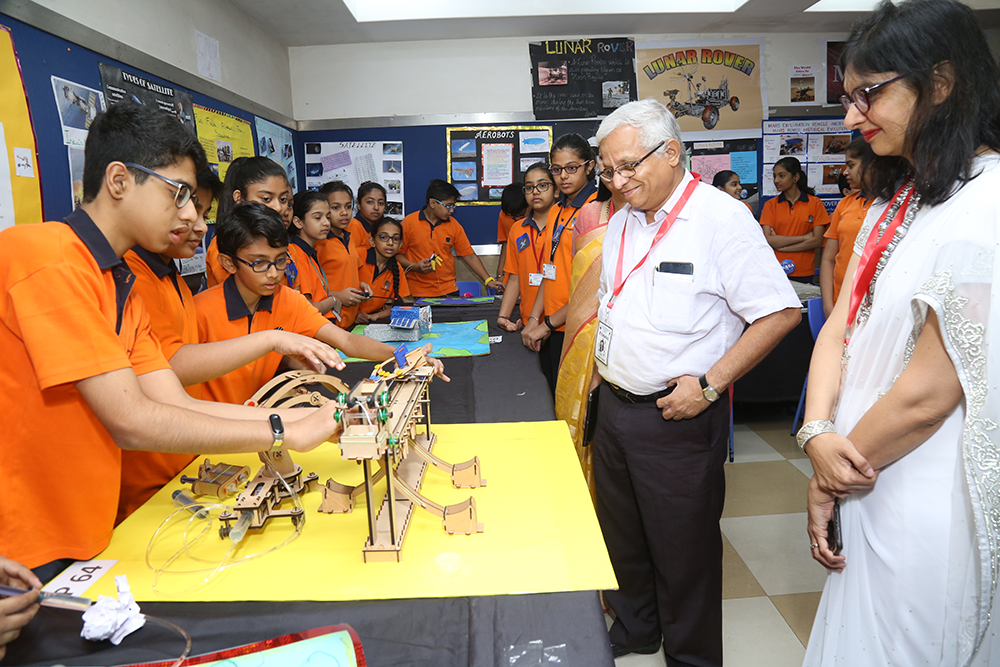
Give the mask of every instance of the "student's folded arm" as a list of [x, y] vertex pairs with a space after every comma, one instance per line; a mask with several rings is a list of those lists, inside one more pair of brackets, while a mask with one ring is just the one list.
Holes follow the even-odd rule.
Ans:
[[823, 235], [827, 226], [821, 225], [815, 226], [810, 234], [806, 235], [803, 241], [779, 248], [784, 252], [799, 252], [811, 250], [818, 248], [823, 245]]

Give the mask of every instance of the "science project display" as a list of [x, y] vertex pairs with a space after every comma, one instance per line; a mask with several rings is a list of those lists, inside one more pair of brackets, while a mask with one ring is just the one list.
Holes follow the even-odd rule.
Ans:
[[552, 142], [552, 127], [543, 125], [534, 126], [519, 125], [515, 126], [476, 126], [448, 127], [446, 131], [447, 153], [447, 171], [449, 178], [461, 194], [457, 205], [499, 205], [503, 189], [512, 182], [522, 180], [526, 170], [535, 162], [546, 162]]

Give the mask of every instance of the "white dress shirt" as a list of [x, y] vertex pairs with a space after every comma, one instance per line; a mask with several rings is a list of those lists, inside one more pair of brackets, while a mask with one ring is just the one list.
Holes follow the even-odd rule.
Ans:
[[[680, 199], [692, 176], [688, 171], [663, 207], [656, 212], [654, 223], [647, 223], [645, 213], [626, 206], [610, 219], [604, 241], [598, 312], [599, 324], [612, 327], [607, 363], [595, 362], [603, 379], [641, 396], [665, 389], [668, 381], [683, 375], [699, 376], [710, 369], [738, 340], [746, 324], [786, 308], [801, 308], [801, 304], [747, 206], [708, 184], [699, 183], [667, 234], [653, 247], [645, 263], [626, 281], [612, 308], [608, 308], [624, 231], [623, 279], [646, 253], [667, 214]], [[692, 264], [693, 275], [657, 271], [662, 262]]]

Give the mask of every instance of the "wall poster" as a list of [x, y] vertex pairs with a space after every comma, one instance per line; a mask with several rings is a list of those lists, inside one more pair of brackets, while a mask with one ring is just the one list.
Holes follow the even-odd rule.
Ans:
[[284, 166], [292, 190], [297, 192], [296, 179], [296, 171], [291, 130], [261, 118], [255, 117], [257, 140], [257, 155], [267, 157]]
[[306, 188], [315, 190], [325, 183], [336, 180], [342, 181], [351, 187], [356, 196], [360, 185], [366, 182], [379, 182], [387, 191], [385, 215], [397, 218], [405, 217], [403, 181], [404, 163], [402, 141], [374, 141], [310, 142], [305, 143]]
[[206, 153], [210, 166], [223, 181], [229, 166], [236, 158], [255, 156], [252, 130], [249, 122], [231, 115], [204, 107], [195, 104], [194, 112], [197, 128], [197, 135]]
[[552, 40], [528, 44], [532, 68], [532, 95], [534, 115], [537, 120], [596, 117], [609, 115], [616, 108], [637, 99], [635, 65], [635, 43], [629, 38], [584, 38], [575, 40]]
[[197, 132], [194, 116], [192, 96], [187, 92], [168, 85], [159, 84], [144, 77], [127, 72], [118, 67], [101, 62], [99, 66], [104, 93], [109, 105], [125, 99], [144, 105], [151, 105], [159, 108], [164, 112], [175, 116], [193, 132]]
[[447, 171], [460, 194], [459, 205], [499, 205], [504, 187], [517, 180], [521, 180], [528, 167], [537, 162], [547, 162], [552, 140], [552, 128], [548, 126], [468, 126], [446, 128], [447, 156]]
[[842, 198], [836, 182], [844, 169], [846, 148], [851, 140], [851, 133], [844, 125], [843, 117], [822, 119], [808, 119], [768, 120], [763, 123], [763, 158], [762, 195], [768, 197], [777, 195], [772, 176], [774, 163], [786, 156], [797, 157], [809, 182], [830, 212]]

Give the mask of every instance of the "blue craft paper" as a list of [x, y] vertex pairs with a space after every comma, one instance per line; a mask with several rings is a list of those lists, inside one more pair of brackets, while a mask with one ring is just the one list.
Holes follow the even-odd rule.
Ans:
[[757, 182], [757, 151], [739, 151], [730, 153], [730, 169], [738, 174], [741, 183], [749, 183], [753, 184]]

